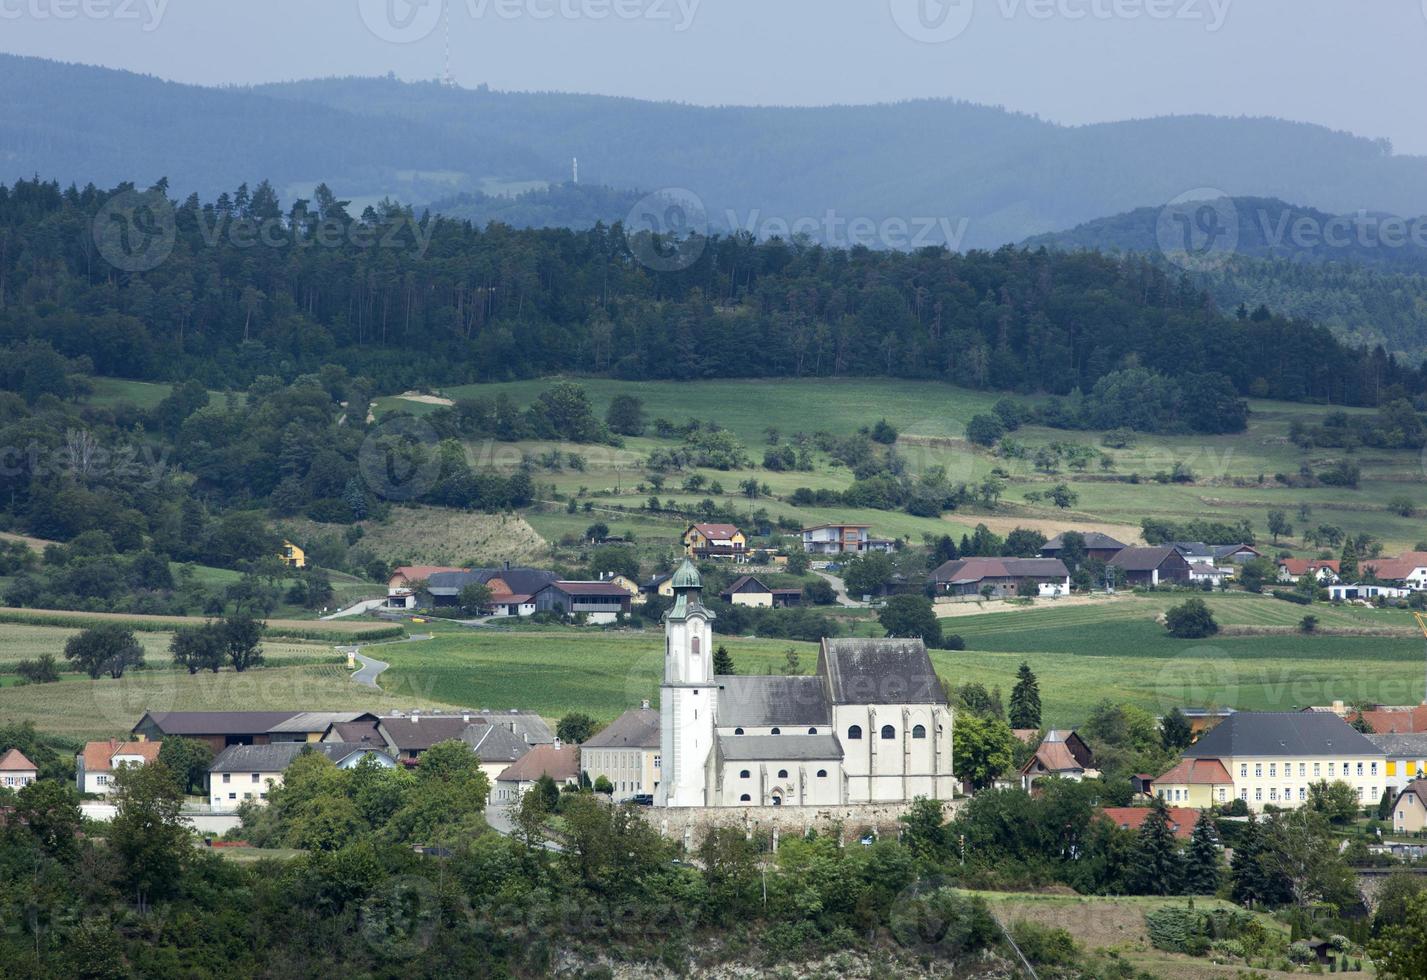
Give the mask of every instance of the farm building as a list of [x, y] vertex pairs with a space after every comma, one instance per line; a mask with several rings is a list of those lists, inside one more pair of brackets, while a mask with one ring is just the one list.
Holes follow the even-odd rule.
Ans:
[[[1108, 535], [1098, 532], [1087, 532], [1082, 535], [1087, 558], [1107, 562], [1128, 546]], [[1051, 538], [1040, 550], [1040, 556], [1047, 558], [1063, 558], [1065, 534]]]
[[1046, 558], [1027, 559], [1013, 558], [965, 558], [944, 563], [932, 573], [931, 584], [938, 595], [978, 599], [988, 594], [992, 599], [1021, 596], [1050, 597], [1068, 594], [1070, 589], [1069, 571], [1060, 559]]
[[1161, 546], [1142, 548], [1125, 548], [1107, 563], [1109, 567], [1123, 571], [1127, 585], [1137, 587], [1153, 587], [1165, 583], [1184, 584], [1190, 582], [1190, 564], [1173, 546]]

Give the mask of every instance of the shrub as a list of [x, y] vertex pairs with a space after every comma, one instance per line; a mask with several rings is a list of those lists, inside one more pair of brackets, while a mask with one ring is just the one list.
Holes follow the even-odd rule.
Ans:
[[1200, 639], [1215, 635], [1219, 632], [1219, 627], [1207, 606], [1202, 599], [1192, 598], [1166, 612], [1166, 625], [1171, 635], [1180, 639]]
[[36, 660], [21, 660], [16, 667], [16, 673], [28, 683], [39, 684], [58, 682], [60, 678], [55, 656], [51, 653], [44, 653]]

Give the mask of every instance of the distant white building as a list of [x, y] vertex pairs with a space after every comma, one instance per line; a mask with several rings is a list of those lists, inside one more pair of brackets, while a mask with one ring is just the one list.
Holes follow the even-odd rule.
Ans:
[[373, 745], [325, 742], [277, 742], [264, 745], [237, 745], [228, 747], [214, 759], [208, 773], [208, 793], [210, 806], [215, 809], [236, 808], [244, 802], [266, 803], [271, 791], [282, 784], [286, 770], [305, 753], [323, 754], [340, 769], [350, 769], [369, 759], [384, 768], [395, 768], [397, 763], [390, 753]]
[[111, 790], [114, 773], [123, 765], [143, 765], [157, 761], [161, 747], [161, 742], [123, 742], [109, 740], [88, 742], [76, 756], [76, 787], [81, 794], [107, 795]]
[[804, 552], [814, 555], [827, 555], [860, 554], [873, 551], [888, 552], [894, 550], [895, 543], [890, 540], [873, 538], [870, 534], [870, 526], [857, 524], [824, 524], [803, 529], [802, 536]]
[[35, 781], [37, 777], [37, 767], [16, 748], [10, 748], [0, 759], [0, 786], [17, 791]]

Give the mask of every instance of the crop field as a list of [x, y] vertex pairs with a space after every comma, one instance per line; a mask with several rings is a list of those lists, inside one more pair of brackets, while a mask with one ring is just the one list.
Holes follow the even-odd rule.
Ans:
[[[751, 503], [736, 497], [739, 482], [754, 476], [774, 494], [755, 501], [775, 516], [788, 516], [805, 523], [841, 520], [869, 522], [878, 534], [919, 540], [924, 533], [965, 533], [983, 519], [999, 524], [1110, 530], [1128, 541], [1136, 535], [1141, 518], [1250, 520], [1264, 542], [1268, 510], [1283, 509], [1299, 527], [1334, 524], [1351, 533], [1373, 533], [1390, 551], [1411, 548], [1427, 535], [1420, 519], [1394, 514], [1387, 505], [1395, 497], [1419, 495], [1424, 481], [1423, 457], [1415, 451], [1361, 450], [1350, 457], [1363, 470], [1360, 489], [1286, 487], [1277, 476], [1295, 477], [1304, 464], [1316, 470], [1347, 456], [1339, 449], [1301, 450], [1288, 439], [1292, 421], [1318, 422], [1333, 408], [1253, 400], [1249, 430], [1235, 435], [1141, 435], [1126, 449], [1104, 449], [1098, 433], [1025, 427], [1011, 437], [1029, 451], [1026, 459], [1004, 459], [965, 441], [965, 426], [973, 414], [987, 411], [1000, 396], [933, 383], [851, 380], [634, 383], [584, 378], [595, 412], [602, 415], [614, 395], [627, 393], [643, 398], [648, 419], [715, 421], [735, 434], [747, 449], [753, 465], [743, 471], [701, 471], [708, 480], [722, 483], [725, 503]], [[781, 499], [798, 487], [845, 489], [853, 478], [846, 468], [820, 455], [812, 472], [772, 472], [759, 467], [770, 425], [784, 436], [821, 431], [843, 436], [883, 418], [899, 428], [898, 451], [914, 474], [940, 466], [954, 482], [978, 483], [997, 468], [1010, 475], [1010, 485], [995, 511], [973, 509], [933, 519], [877, 510], [796, 508]], [[614, 528], [633, 521], [620, 515], [642, 508], [653, 491], [641, 464], [652, 448], [671, 448], [675, 442], [647, 436], [627, 439], [623, 448], [526, 442], [472, 444], [467, 449], [473, 465], [512, 469], [524, 453], [537, 457], [557, 448], [583, 457], [585, 468], [537, 469], [536, 480], [589, 503], [592, 515]], [[1056, 441], [1091, 446], [1110, 460], [1108, 470], [1097, 464], [1084, 471], [1037, 472], [1029, 462], [1036, 449]], [[545, 380], [451, 388], [441, 393], [449, 398], [505, 393], [524, 405], [555, 382]], [[1024, 499], [1027, 492], [1043, 491], [1060, 482], [1068, 483], [1080, 499], [1067, 510]], [[656, 496], [686, 509], [713, 493], [679, 491], [684, 474], [674, 473]], [[377, 404], [378, 414], [397, 409], [423, 415], [435, 405], [388, 397]], [[1185, 464], [1195, 474], [1193, 484], [1158, 483], [1153, 478], [1177, 463]], [[556, 520], [540, 513], [531, 520], [546, 538], [558, 537]], [[1280, 544], [1303, 555], [1314, 553], [1292, 534]], [[1296, 517], [1303, 504], [1311, 509], [1307, 524]], [[587, 516], [582, 511], [564, 523], [572, 526]], [[670, 517], [666, 531], [681, 522]]]
[[[137, 632], [169, 632], [180, 627], [200, 625], [207, 620], [200, 617], [188, 617], [32, 609], [0, 608], [0, 629], [9, 624], [67, 627], [81, 629], [99, 622], [117, 622]], [[401, 634], [404, 630], [398, 625], [355, 619], [328, 621], [275, 619], [266, 620], [268, 637], [337, 642], [369, 641], [390, 638]]]
[[130, 671], [120, 680], [74, 677], [55, 684], [0, 687], [0, 724], [32, 721], [39, 730], [78, 739], [120, 736], [129, 731], [145, 711], [285, 710], [365, 710], [383, 712], [414, 707], [439, 707], [434, 701], [417, 699], [407, 692], [394, 694], [354, 685], [344, 664], [262, 668], [238, 674], [231, 671], [190, 675], [183, 671], [163, 670]]
[[[61, 670], [67, 666], [64, 656], [64, 646], [67, 640], [81, 631], [77, 628], [9, 623], [0, 625], [0, 674], [11, 672], [20, 660], [34, 659], [45, 653], [54, 654]], [[275, 638], [264, 640], [262, 644], [265, 659], [271, 663], [290, 664], [344, 661], [333, 645], [313, 642], [299, 642]], [[146, 660], [150, 667], [164, 667], [170, 663], [169, 644], [173, 634], [166, 632], [136, 632], [135, 636], [144, 648]]]

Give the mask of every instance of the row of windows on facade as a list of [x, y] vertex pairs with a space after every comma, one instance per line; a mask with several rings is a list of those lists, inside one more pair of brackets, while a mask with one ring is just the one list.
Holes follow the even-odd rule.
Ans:
[[[862, 726], [854, 725], [849, 727], [847, 734], [848, 740], [861, 740], [863, 736]], [[882, 726], [880, 734], [882, 739], [891, 740], [896, 738], [895, 728], [891, 725]], [[927, 732], [925, 726], [919, 724], [912, 727], [912, 739], [923, 739], [927, 737]], [[780, 727], [775, 727], [770, 730], [770, 735], [777, 736], [782, 734]], [[810, 727], [807, 731], [807, 735], [817, 735], [819, 730], [815, 727]], [[744, 735], [745, 731], [741, 726], [734, 730], [734, 736]]]
[[[777, 779], [785, 779], [789, 778], [789, 774], [788, 770], [778, 770]], [[746, 769], [740, 771], [740, 779], [751, 779], [751, 771]], [[827, 778], [828, 772], [824, 769], [819, 769], [816, 774], [817, 778]]]
[[[1254, 763], [1254, 778], [1262, 778], [1264, 774], [1264, 763]], [[1278, 763], [1268, 763], [1268, 777], [1275, 778], [1278, 774]], [[1327, 765], [1327, 775], [1330, 777], [1338, 775], [1336, 763], [1330, 761]], [[1345, 777], [1352, 775], [1351, 763], [1342, 763], [1341, 775]], [[1368, 774], [1374, 776], [1378, 775], [1378, 763], [1374, 761], [1368, 764], [1369, 768]], [[1307, 777], [1307, 763], [1299, 762], [1298, 767], [1298, 776]], [[1314, 778], [1322, 775], [1322, 764], [1318, 762], [1312, 764]], [[1240, 763], [1240, 778], [1248, 778], [1248, 763]], [[1356, 775], [1360, 777], [1365, 774], [1363, 762], [1356, 762]], [[1283, 772], [1284, 776], [1291, 775], [1292, 763], [1283, 763]]]
[[[232, 774], [225, 771], [222, 775], [222, 783], [230, 783]], [[251, 773], [251, 783], [258, 783], [260, 780], [260, 773]], [[273, 782], [270, 778], [268, 781]]]
[[[1277, 787], [1269, 787], [1267, 799], [1271, 802], [1291, 802], [1294, 797], [1293, 787], [1284, 787], [1281, 798]], [[1181, 789], [1172, 789], [1167, 791], [1159, 791], [1158, 796], [1168, 802], [1177, 802], [1186, 801], [1190, 798], [1189, 791]], [[1359, 800], [1374, 799], [1378, 796], [1377, 788], [1373, 786], [1366, 789], [1359, 785], [1356, 789]], [[1300, 786], [1297, 790], [1297, 800], [1304, 803], [1307, 798], [1307, 789]], [[1254, 798], [1256, 802], [1262, 802], [1264, 798], [1264, 790], [1260, 787], [1254, 789]], [[1222, 802], [1226, 800], [1227, 792], [1222, 787], [1217, 790], [1217, 799]], [[1239, 790], [1240, 799], [1247, 802], [1249, 798], [1249, 792], [1247, 788]]]

